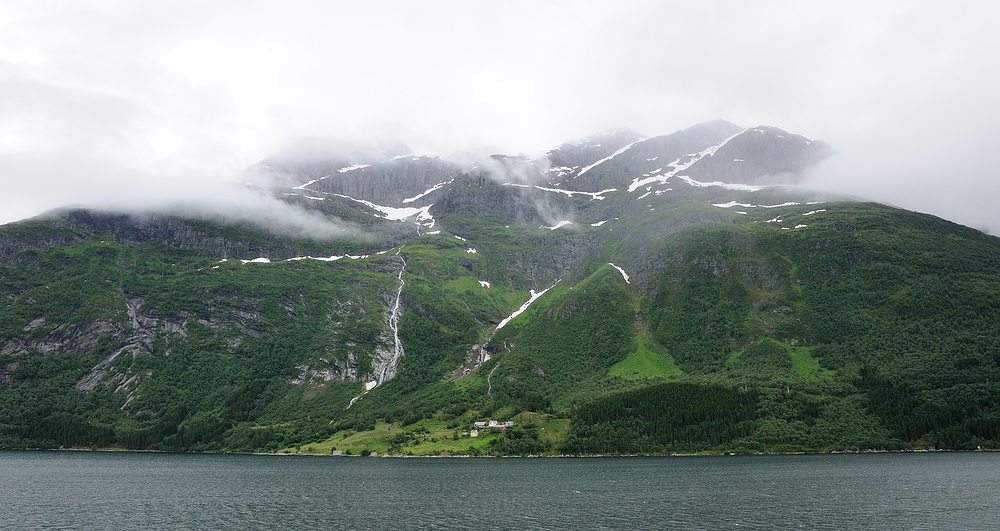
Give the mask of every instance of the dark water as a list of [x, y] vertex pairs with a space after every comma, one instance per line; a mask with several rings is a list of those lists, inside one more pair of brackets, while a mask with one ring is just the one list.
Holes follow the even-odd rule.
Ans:
[[0, 452], [0, 529], [696, 529], [1000, 529], [1000, 453], [896, 454], [576, 459], [398, 459], [63, 452]]

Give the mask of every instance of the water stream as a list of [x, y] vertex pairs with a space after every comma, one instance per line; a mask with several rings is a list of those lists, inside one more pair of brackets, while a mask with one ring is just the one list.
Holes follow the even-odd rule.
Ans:
[[389, 319], [389, 326], [393, 333], [394, 347], [391, 357], [374, 376], [374, 380], [366, 382], [365, 389], [362, 394], [351, 399], [347, 407], [348, 409], [352, 406], [366, 393], [395, 376], [399, 360], [406, 354], [399, 336], [399, 319], [401, 312], [401, 296], [405, 283], [403, 276], [406, 266], [405, 260], [401, 254], [402, 246], [396, 251], [395, 256], [401, 261], [401, 267], [397, 276], [399, 284], [394, 304]]
[[[538, 292], [533, 289], [531, 290], [529, 299], [507, 317], [500, 322], [490, 333], [482, 345], [475, 348], [472, 355], [463, 370], [461, 377], [471, 374], [477, 370], [486, 362], [492, 359], [485, 347], [487, 346], [497, 332], [519, 315], [525, 311], [535, 301], [558, 284], [561, 280], [560, 278], [550, 287]], [[499, 365], [498, 362], [490, 372], [488, 376], [488, 385], [490, 382], [490, 377]], [[505, 347], [508, 352], [511, 350], [504, 341]], [[488, 390], [488, 396], [491, 390], [491, 384]]]
[[395, 375], [397, 366], [399, 361], [405, 354], [399, 335], [399, 319], [401, 307], [401, 295], [405, 282], [402, 277], [406, 267], [405, 259], [401, 256], [402, 245], [394, 255], [401, 261], [401, 268], [398, 274], [399, 285], [395, 301], [389, 321], [389, 325], [393, 332], [394, 342], [394, 349], [392, 357], [376, 378], [377, 382], [376, 386], [381, 384], [390, 379]]

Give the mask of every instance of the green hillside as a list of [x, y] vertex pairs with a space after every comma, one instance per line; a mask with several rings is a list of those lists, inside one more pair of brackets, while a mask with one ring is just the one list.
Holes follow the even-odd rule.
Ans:
[[[316, 242], [287, 238], [256, 228], [174, 219], [140, 233], [136, 220], [112, 217], [83, 222], [80, 213], [0, 227], [0, 448], [100, 447], [208, 451], [331, 451], [335, 448], [411, 454], [466, 453], [486, 454], [731, 452], [1000, 447], [1000, 239], [940, 219], [869, 203], [794, 205], [739, 214], [711, 206], [711, 190], [701, 199], [665, 196], [651, 207], [631, 201], [573, 199], [582, 222], [557, 231], [534, 224], [458, 211], [440, 216], [440, 234], [405, 234], [389, 221], [373, 223], [369, 239]], [[391, 377], [366, 393], [365, 387], [396, 346], [390, 323], [402, 278], [398, 338], [405, 353]], [[514, 420], [515, 428], [472, 438], [475, 421]], [[498, 331], [496, 326], [528, 300], [530, 290], [549, 290]], [[622, 265], [630, 280], [608, 263]], [[307, 256], [344, 258], [287, 260]]]

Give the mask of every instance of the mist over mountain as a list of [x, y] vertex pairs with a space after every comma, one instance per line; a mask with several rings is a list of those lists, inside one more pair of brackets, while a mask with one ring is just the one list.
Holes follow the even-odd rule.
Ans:
[[265, 159], [247, 170], [247, 178], [266, 186], [291, 189], [284, 194], [315, 192], [345, 196], [395, 207], [424, 205], [447, 192], [453, 179], [461, 173], [479, 171], [488, 173], [498, 183], [510, 185], [531, 185], [528, 190], [537, 190], [540, 185], [558, 187], [561, 193], [571, 196], [575, 193], [593, 194], [604, 190], [626, 188], [639, 181], [664, 183], [674, 175], [727, 184], [765, 185], [798, 184], [808, 169], [835, 153], [828, 144], [766, 126], [745, 129], [724, 120], [702, 123], [668, 135], [649, 137], [628, 129], [615, 129], [556, 146], [538, 158], [496, 153], [459, 153], [452, 159], [412, 154], [403, 141], [388, 141], [389, 148], [371, 148], [313, 141], [298, 144], [273, 157]]
[[630, 129], [610, 129], [532, 155], [465, 151], [450, 157], [414, 153], [404, 141], [307, 140], [246, 167], [239, 184], [186, 198], [89, 208], [69, 206], [0, 229], [0, 448], [94, 447], [202, 451], [502, 455], [1000, 448], [1000, 304], [1000, 239], [940, 218], [809, 188], [811, 174], [834, 154], [834, 146], [775, 127], [712, 121], [651, 138]]
[[[834, 145], [839, 153], [819, 166], [810, 186], [918, 210], [997, 233], [1000, 223], [994, 203], [999, 182], [994, 153], [1000, 134], [1000, 109], [993, 96], [1000, 89], [998, 5], [971, 0], [944, 11], [897, 0], [878, 5], [822, 1], [800, 6], [781, 1], [725, 6], [696, 2], [650, 2], [514, 4], [503, 10], [448, 1], [431, 5], [331, 4], [257, 5], [252, 9], [225, 0], [209, 6], [156, 2], [127, 6], [84, 1], [58, 6], [28, 2], [9, 2], [0, 18], [0, 224], [21, 220], [67, 204], [120, 208], [218, 196], [218, 185], [241, 181], [245, 167], [281, 153], [296, 138], [316, 138], [385, 150], [376, 139], [403, 139], [414, 152], [459, 161], [452, 153], [527, 155], [535, 158], [563, 142], [622, 125], [654, 138], [718, 116], [742, 125], [771, 125]], [[688, 176], [702, 182], [727, 182], [716, 156]], [[732, 153], [726, 165], [747, 157]], [[553, 160], [553, 168], [577, 165]], [[780, 174], [789, 168], [765, 168]]]

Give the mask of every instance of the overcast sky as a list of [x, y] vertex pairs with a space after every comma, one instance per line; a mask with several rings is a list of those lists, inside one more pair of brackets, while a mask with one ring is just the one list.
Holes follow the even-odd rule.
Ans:
[[790, 1], [582, 2], [183, 2], [4, 1], [0, 13], [0, 223], [24, 218], [67, 203], [130, 204], [215, 194], [243, 168], [306, 136], [400, 137], [419, 152], [443, 153], [489, 145], [511, 153], [536, 153], [568, 140], [622, 125], [648, 135], [664, 134], [707, 120], [722, 118], [744, 126], [766, 124], [830, 142], [841, 154], [821, 168], [811, 185], [929, 212], [1000, 235], [1000, 102], [1000, 2], [812, 2]]

